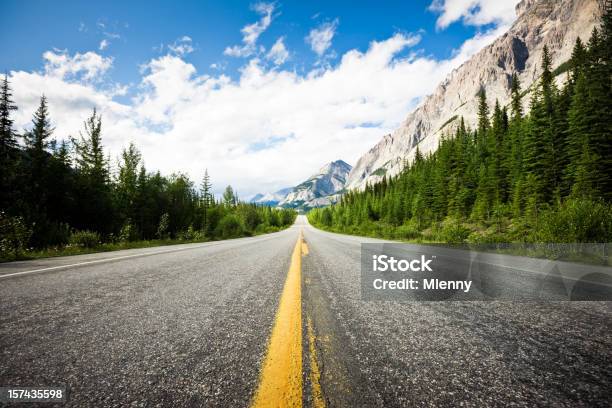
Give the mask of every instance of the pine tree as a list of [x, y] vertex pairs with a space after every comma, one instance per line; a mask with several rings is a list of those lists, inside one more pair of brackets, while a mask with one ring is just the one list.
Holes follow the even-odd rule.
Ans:
[[201, 198], [201, 203], [203, 211], [203, 229], [207, 232], [208, 222], [208, 213], [209, 209], [214, 203], [212, 192], [212, 186], [209, 175], [206, 168], [205, 171], [200, 190]]
[[570, 61], [570, 80], [572, 84], [575, 84], [579, 74], [584, 71], [586, 65], [587, 59], [587, 52], [581, 39], [579, 36], [576, 40], [572, 53]]
[[77, 153], [76, 163], [80, 170], [86, 174], [97, 183], [104, 184], [108, 181], [109, 174], [107, 165], [108, 163], [104, 155], [101, 138], [102, 126], [101, 116], [97, 114], [95, 107], [92, 114], [84, 123], [84, 133], [80, 133], [80, 140], [75, 141], [75, 145]]
[[606, 198], [612, 199], [612, 113], [610, 107], [612, 103], [612, 70], [609, 58], [611, 53], [607, 47], [612, 46], [609, 18], [610, 11], [608, 7], [604, 16], [604, 25], [601, 31], [594, 29], [588, 45], [588, 61], [585, 78], [588, 95], [586, 113], [590, 129], [590, 136], [589, 145], [590, 151], [597, 160], [594, 167], [598, 173], [594, 188]]
[[141, 154], [133, 143], [130, 143], [128, 147], [123, 150], [121, 156], [121, 160], [119, 163], [119, 170], [117, 178], [116, 188], [121, 214], [121, 222], [130, 225], [132, 221], [137, 214], [136, 202], [137, 198], [139, 168], [141, 161]]
[[107, 223], [107, 219], [115, 219], [115, 209], [112, 201], [109, 175], [108, 160], [105, 156], [102, 143], [102, 120], [94, 108], [91, 115], [84, 123], [84, 131], [80, 133], [80, 139], [73, 141], [76, 152], [76, 161], [78, 173], [78, 180], [79, 200], [83, 203], [80, 207], [77, 226], [81, 229], [90, 229], [104, 233], [110, 233], [115, 225]]
[[17, 142], [15, 133], [13, 129], [13, 120], [11, 117], [11, 112], [17, 110], [17, 106], [13, 102], [7, 74], [5, 74], [0, 91], [0, 191], [2, 191], [0, 202], [0, 211], [5, 210], [14, 205], [17, 200], [18, 192], [12, 187], [16, 183], [18, 167], [17, 158]]
[[482, 86], [478, 94], [478, 125], [476, 135], [476, 144], [478, 153], [480, 160], [485, 160], [488, 153], [487, 148], [487, 135], [490, 127], [489, 116], [489, 109], [486, 98], [486, 91]]
[[17, 106], [13, 103], [11, 90], [8, 79], [8, 75], [6, 73], [2, 83], [0, 93], [0, 156], [3, 161], [9, 159], [9, 152], [17, 146], [17, 142], [13, 128], [14, 121], [11, 117], [11, 112], [17, 110]]
[[26, 145], [30, 153], [32, 160], [40, 162], [46, 157], [46, 151], [49, 147], [50, 143], [49, 139], [54, 130], [51, 126], [48, 109], [48, 103], [46, 97], [43, 95], [40, 100], [39, 106], [32, 119], [33, 127], [31, 131], [27, 132], [24, 136]]
[[228, 185], [225, 190], [223, 194], [223, 200], [224, 204], [228, 207], [234, 206], [236, 203], [236, 198], [233, 189], [230, 184]]

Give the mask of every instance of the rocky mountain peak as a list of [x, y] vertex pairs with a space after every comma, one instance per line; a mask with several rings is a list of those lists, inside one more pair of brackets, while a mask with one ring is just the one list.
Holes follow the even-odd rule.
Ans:
[[325, 165], [315, 174], [297, 186], [278, 204], [279, 206], [302, 209], [328, 205], [336, 201], [340, 192], [344, 189], [347, 178], [352, 168], [349, 164], [341, 160], [336, 160]]
[[[441, 136], [452, 133], [462, 116], [468, 126], [475, 126], [477, 119], [477, 94], [481, 87], [485, 89], [491, 108], [497, 99], [501, 105], [506, 105], [510, 98], [510, 80], [513, 73], [518, 73], [523, 90], [527, 90], [539, 77], [541, 71], [540, 64], [543, 47], [548, 46], [552, 59], [553, 67], [557, 67], [569, 59], [576, 38], [580, 36], [584, 41], [588, 38], [594, 26], [598, 24], [601, 12], [596, 0], [523, 0], [516, 7], [517, 18], [510, 29], [491, 44], [485, 47], [459, 67], [452, 71], [446, 79], [408, 115], [403, 124], [390, 135], [386, 135], [372, 148], [361, 157], [348, 176], [346, 189], [361, 189], [368, 183], [380, 181], [384, 175], [393, 176], [401, 170], [404, 160], [412, 161], [417, 146], [424, 155], [437, 149]], [[524, 104], [527, 109], [528, 100]]]

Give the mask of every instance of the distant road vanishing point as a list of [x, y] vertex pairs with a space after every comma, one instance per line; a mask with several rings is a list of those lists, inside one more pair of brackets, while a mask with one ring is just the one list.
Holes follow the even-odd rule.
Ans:
[[0, 264], [0, 386], [66, 386], [70, 394], [66, 406], [303, 406], [328, 407], [478, 406], [552, 406], [609, 405], [612, 394], [612, 309], [609, 302], [406, 302], [362, 300], [360, 282], [360, 243], [385, 241], [324, 232], [310, 226], [302, 215], [290, 229], [268, 235], [199, 244], [190, 244]]

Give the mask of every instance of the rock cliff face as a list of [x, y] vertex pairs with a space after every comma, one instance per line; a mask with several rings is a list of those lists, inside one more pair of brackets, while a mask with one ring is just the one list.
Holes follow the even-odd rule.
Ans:
[[404, 160], [412, 161], [417, 145], [423, 154], [435, 151], [442, 136], [453, 131], [460, 117], [464, 118], [467, 125], [475, 126], [477, 118], [477, 93], [483, 86], [491, 108], [497, 98], [502, 105], [509, 103], [511, 74], [515, 71], [518, 75], [523, 89], [527, 89], [539, 78], [541, 56], [544, 45], [548, 45], [554, 68], [569, 60], [576, 37], [587, 40], [592, 30], [599, 22], [601, 11], [597, 0], [523, 0], [516, 7], [517, 18], [509, 31], [484, 48], [455, 70], [409, 115], [401, 126], [391, 134], [385, 135], [382, 140], [361, 157], [350, 173], [346, 185], [346, 189], [362, 189], [366, 183], [373, 183], [382, 179], [383, 175], [392, 176], [400, 171]]
[[340, 192], [344, 189], [347, 177], [352, 167], [342, 160], [337, 160], [324, 166], [314, 175], [307, 180], [292, 189], [283, 200], [278, 203], [280, 207], [303, 209], [328, 205], [336, 201]]

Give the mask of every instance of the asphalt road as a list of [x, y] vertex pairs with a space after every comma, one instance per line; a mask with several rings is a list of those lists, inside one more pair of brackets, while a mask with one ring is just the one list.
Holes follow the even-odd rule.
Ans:
[[[301, 261], [301, 297], [303, 329], [303, 401], [306, 406], [323, 402], [328, 406], [609, 406], [612, 399], [612, 309], [609, 302], [505, 302], [483, 301], [410, 302], [362, 300], [360, 281], [360, 242], [384, 242], [323, 232], [308, 226], [301, 216], [293, 227], [278, 233], [243, 239], [13, 263], [0, 265], [0, 386], [66, 385], [70, 391], [67, 406], [249, 406], [257, 389], [260, 372], [300, 229], [308, 248]], [[318, 367], [313, 377], [313, 360]]]

